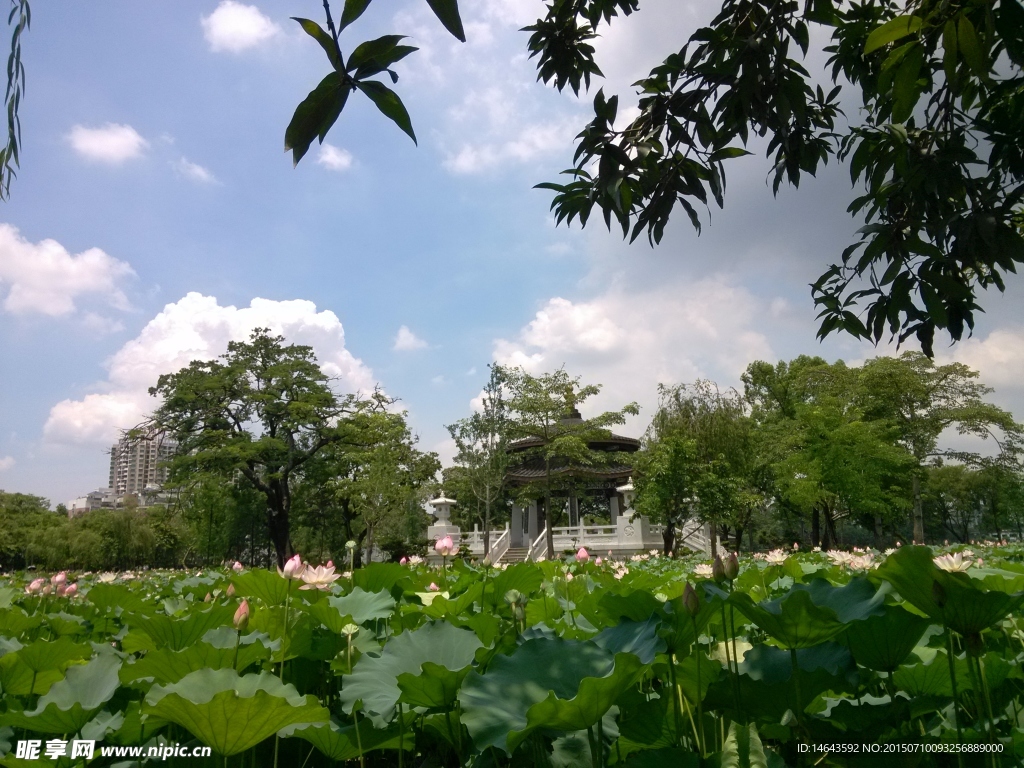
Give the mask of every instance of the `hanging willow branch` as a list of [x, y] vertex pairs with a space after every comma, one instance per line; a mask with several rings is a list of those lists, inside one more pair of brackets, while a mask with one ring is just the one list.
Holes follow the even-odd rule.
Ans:
[[21, 129], [18, 111], [25, 87], [25, 71], [21, 59], [21, 36], [30, 26], [31, 12], [28, 0], [11, 0], [12, 6], [9, 16], [8, 23], [13, 26], [10, 55], [8, 60], [7, 71], [8, 82], [5, 97], [8, 127], [8, 138], [6, 146], [0, 150], [0, 200], [8, 200], [11, 180], [16, 177], [15, 166], [20, 167], [19, 149], [21, 142]]

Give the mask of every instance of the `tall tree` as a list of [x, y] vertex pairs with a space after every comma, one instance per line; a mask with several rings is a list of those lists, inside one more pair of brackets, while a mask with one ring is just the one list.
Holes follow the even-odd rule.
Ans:
[[506, 473], [509, 461], [508, 451], [509, 411], [505, 390], [510, 377], [504, 367], [494, 364], [489, 367], [490, 374], [481, 394], [480, 411], [447, 427], [457, 449], [455, 460], [465, 471], [465, 479], [472, 494], [483, 506], [484, 555], [490, 552], [490, 532], [492, 507], [501, 496], [506, 483]]
[[656, 456], [665, 449], [674, 460], [669, 466], [675, 474], [663, 474], [660, 479], [641, 479], [641, 489], [648, 494], [673, 496], [675, 515], [663, 516], [670, 508], [662, 507], [662, 518], [672, 533], [687, 508], [687, 496], [692, 496], [699, 519], [712, 525], [712, 552], [717, 555], [717, 537], [748, 502], [747, 474], [750, 468], [751, 426], [743, 400], [735, 390], [721, 391], [713, 381], [699, 380], [695, 383], [659, 387], [660, 399], [659, 406], [645, 437], [648, 455]]
[[982, 457], [976, 452], [939, 448], [939, 438], [946, 429], [954, 429], [958, 434], [993, 440], [998, 445], [1020, 442], [1022, 428], [1014, 420], [1011, 414], [984, 399], [992, 390], [978, 381], [978, 373], [965, 365], [956, 363], [941, 366], [919, 353], [907, 352], [898, 357], [880, 357], [866, 362], [860, 372], [859, 403], [867, 418], [887, 421], [895, 427], [899, 441], [914, 458], [916, 466], [912, 476], [913, 513], [913, 540], [924, 543], [925, 535], [921, 485], [925, 463], [943, 455], [965, 463], [978, 463]]
[[600, 468], [616, 458], [614, 454], [592, 449], [588, 443], [611, 435], [607, 427], [624, 423], [627, 415], [636, 415], [640, 411], [636, 403], [631, 403], [617, 411], [608, 411], [589, 419], [573, 418], [579, 404], [600, 393], [600, 385], [580, 385], [580, 377], [572, 377], [563, 369], [535, 376], [520, 368], [506, 369], [509, 413], [509, 438], [513, 441], [530, 441], [530, 447], [519, 455], [536, 459], [544, 471], [534, 490], [543, 494], [546, 523], [546, 542], [549, 555], [554, 553], [553, 528], [556, 522], [551, 503], [552, 493], [559, 483], [572, 481], [563, 471], [570, 466], [585, 472], [587, 468]]
[[175, 436], [180, 450], [169, 466], [171, 484], [196, 471], [229, 477], [238, 474], [266, 498], [266, 524], [280, 566], [291, 556], [290, 519], [294, 481], [305, 465], [328, 446], [352, 439], [351, 420], [354, 415], [384, 408], [385, 400], [379, 395], [369, 399], [335, 393], [309, 347], [287, 344], [281, 336], [272, 336], [268, 329], [256, 329], [248, 342], [229, 342], [227, 351], [219, 360], [195, 361], [177, 373], [162, 375], [149, 393], [162, 402], [141, 430], [154, 429]]

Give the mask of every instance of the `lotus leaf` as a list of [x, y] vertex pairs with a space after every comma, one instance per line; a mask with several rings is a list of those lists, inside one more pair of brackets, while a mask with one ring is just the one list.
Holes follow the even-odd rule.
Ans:
[[138, 593], [122, 585], [108, 584], [97, 584], [89, 589], [85, 598], [94, 605], [101, 613], [112, 612], [145, 612], [153, 607], [138, 595]]
[[[451, 688], [454, 679], [473, 663], [476, 651], [482, 647], [482, 643], [473, 632], [444, 623], [429, 623], [416, 630], [404, 632], [389, 639], [379, 656], [364, 656], [351, 675], [345, 675], [339, 697], [346, 713], [351, 713], [356, 702], [362, 701], [362, 710], [371, 715], [377, 724], [392, 721], [402, 690], [399, 686], [399, 675], [408, 674], [403, 680], [414, 696], [437, 694], [439, 685], [441, 689]], [[420, 675], [426, 662], [433, 663], [427, 678], [417, 685], [408, 679]]]
[[198, 641], [206, 632], [215, 627], [230, 624], [234, 613], [234, 608], [227, 606], [215, 606], [205, 611], [195, 611], [182, 620], [159, 614], [150, 616], [138, 613], [130, 614], [127, 618], [127, 623], [149, 636], [155, 643], [157, 648], [167, 647], [173, 650], [183, 650]]
[[199, 642], [181, 651], [175, 651], [165, 648], [150, 652], [136, 662], [123, 665], [120, 671], [121, 682], [129, 683], [143, 679], [148, 679], [158, 684], [175, 683], [191, 672], [205, 668], [215, 669], [228, 668], [243, 670], [255, 661], [270, 658], [270, 651], [261, 643], [239, 644], [236, 664], [234, 648], [218, 648], [204, 642]]
[[118, 671], [121, 662], [115, 655], [103, 655], [83, 665], [75, 665], [68, 669], [65, 679], [54, 684], [49, 691], [38, 700], [36, 708], [31, 711], [10, 710], [0, 718], [4, 724], [42, 733], [64, 734], [78, 732], [114, 694], [119, 686]]
[[877, 671], [893, 671], [901, 665], [913, 650], [929, 625], [928, 621], [907, 611], [898, 605], [886, 605], [883, 613], [851, 624], [845, 632], [844, 638], [858, 664]]
[[902, 598], [933, 619], [963, 635], [976, 635], [1001, 620], [1024, 604], [1024, 592], [1009, 592], [989, 586], [990, 575], [982, 582], [974, 580], [966, 573], [951, 573], [937, 567], [933, 562], [931, 549], [923, 546], [908, 546], [901, 548], [887, 559], [876, 571], [877, 577], [890, 582]]
[[262, 601], [269, 606], [284, 605], [290, 592], [298, 591], [294, 586], [290, 586], [290, 581], [271, 571], [260, 569], [252, 569], [234, 575], [231, 580], [235, 587], [237, 595], [244, 597], [255, 597]]
[[504, 596], [509, 590], [516, 589], [525, 596], [535, 592], [539, 589], [544, 578], [542, 571], [536, 564], [525, 562], [511, 565], [494, 577], [488, 590], [492, 595], [491, 602], [501, 605]]
[[303, 696], [292, 686], [265, 672], [240, 676], [232, 669], [200, 669], [167, 686], [155, 686], [146, 697], [144, 711], [181, 725], [222, 756], [230, 756], [249, 749], [289, 724], [327, 722], [330, 714], [311, 696]]
[[767, 768], [767, 758], [761, 741], [754, 723], [748, 725], [732, 722], [730, 726], [721, 754], [720, 768]]
[[397, 563], [372, 563], [354, 572], [353, 580], [354, 585], [369, 593], [389, 592], [402, 581], [410, 578], [410, 570]]
[[[373, 728], [366, 719], [351, 725], [343, 725], [332, 719], [326, 722], [310, 723], [298, 723], [287, 726], [281, 730], [279, 735], [283, 738], [294, 737], [300, 738], [312, 744], [323, 754], [334, 761], [354, 760], [362, 754], [381, 749], [401, 749], [412, 750], [415, 746], [412, 730], [406, 730], [403, 737], [402, 731], [396, 723], [384, 729]], [[357, 726], [359, 730], [358, 739], [356, 733]]]
[[493, 746], [510, 754], [533, 730], [574, 731], [586, 729], [606, 713], [618, 696], [635, 681], [643, 666], [635, 655], [626, 653], [615, 656], [591, 641], [570, 641], [558, 639], [539, 638], [525, 642], [510, 656], [496, 656], [484, 674], [473, 671], [467, 677], [459, 694], [465, 724], [477, 748], [481, 750]]
[[92, 650], [89, 646], [75, 643], [65, 636], [55, 641], [44, 641], [40, 640], [25, 646], [15, 653], [9, 653], [0, 658], [0, 684], [5, 694], [25, 695], [30, 693], [37, 694], [45, 694], [52, 684], [62, 679], [67, 665], [73, 661], [89, 658], [92, 654]]
[[369, 591], [357, 586], [347, 595], [340, 597], [330, 597], [327, 602], [342, 616], [350, 616], [355, 624], [363, 625], [369, 622], [389, 618], [395, 610], [395, 599], [385, 590], [379, 590]]
[[677, 768], [699, 768], [702, 762], [698, 754], [678, 747], [668, 747], [659, 749], [640, 752], [629, 756], [624, 764], [624, 768], [663, 768], [668, 765]]
[[19, 637], [25, 632], [38, 626], [42, 621], [42, 617], [38, 615], [29, 616], [25, 611], [16, 607], [5, 610], [0, 610], [0, 634], [9, 637]]
[[666, 648], [665, 641], [657, 635], [661, 622], [659, 618], [652, 616], [642, 622], [624, 621], [615, 626], [605, 629], [592, 638], [593, 642], [614, 655], [620, 653], [632, 653], [644, 664], [649, 664], [654, 661], [656, 654], [663, 652]]

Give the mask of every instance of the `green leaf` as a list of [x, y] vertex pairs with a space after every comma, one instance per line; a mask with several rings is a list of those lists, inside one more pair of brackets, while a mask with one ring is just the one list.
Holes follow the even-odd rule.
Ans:
[[0, 660], [0, 687], [5, 695], [45, 694], [52, 684], [62, 679], [64, 675], [64, 671], [71, 662], [88, 658], [92, 655], [92, 650], [88, 645], [75, 643], [68, 638], [62, 637], [55, 641], [36, 641], [22, 648], [15, 653], [7, 653]]
[[123, 612], [144, 612], [152, 607], [136, 592], [123, 585], [107, 584], [98, 584], [89, 589], [85, 596], [101, 613], [116, 612], [118, 608]]
[[985, 61], [985, 56], [980, 45], [974, 26], [966, 15], [961, 14], [958, 21], [957, 34], [958, 46], [970, 68], [980, 77], [986, 77], [988, 73], [988, 67]]
[[[289, 593], [289, 581], [273, 571], [262, 569], [250, 569], [233, 576], [231, 580], [235, 587], [236, 595], [240, 597], [255, 597], [262, 601], [269, 606], [284, 605]], [[297, 586], [293, 580], [290, 590], [293, 593], [297, 591]]]
[[720, 768], [767, 768], [767, 758], [755, 724], [746, 725], [734, 722], [730, 726], [723, 748], [721, 757]]
[[[375, 39], [364, 42], [357, 46], [350, 55], [346, 66], [347, 70], [351, 72], [368, 63], [376, 61], [380, 64], [382, 69], [395, 61], [387, 55], [397, 48], [399, 42], [406, 36], [398, 35], [386, 35]], [[412, 51], [407, 46], [401, 46], [403, 56]]]
[[868, 54], [888, 44], [919, 31], [923, 23], [921, 18], [911, 15], [901, 15], [889, 21], [872, 31], [865, 44], [864, 55]]
[[204, 642], [199, 642], [181, 651], [175, 651], [165, 648], [150, 652], [136, 662], [124, 664], [120, 671], [121, 682], [128, 683], [143, 679], [149, 679], [158, 684], [167, 684], [177, 682], [191, 672], [205, 668], [215, 669], [228, 668], [243, 670], [256, 661], [270, 658], [270, 649], [258, 641], [239, 645], [235, 664], [235, 647], [219, 648]]
[[510, 656], [496, 656], [484, 674], [473, 671], [465, 678], [459, 696], [465, 724], [478, 750], [493, 746], [510, 754], [535, 730], [571, 732], [587, 729], [603, 716], [621, 693], [632, 685], [644, 667], [633, 653], [615, 656], [589, 641], [578, 642], [552, 638], [539, 638], [526, 641]]
[[912, 113], [921, 94], [922, 86], [917, 80], [924, 60], [924, 54], [922, 46], [915, 43], [904, 56], [894, 76], [893, 87], [894, 103], [892, 117], [893, 123], [905, 123]]
[[117, 655], [109, 653], [97, 657], [85, 665], [77, 665], [69, 668], [65, 679], [54, 684], [47, 693], [38, 700], [35, 710], [30, 711], [10, 710], [0, 718], [1, 723], [42, 733], [60, 734], [77, 733], [114, 694], [119, 686], [118, 671], [121, 661]]
[[332, 718], [330, 721], [317, 723], [299, 723], [287, 726], [280, 731], [279, 735], [283, 738], [293, 737], [300, 738], [312, 744], [323, 754], [330, 759], [337, 762], [355, 760], [363, 754], [382, 749], [400, 749], [411, 750], [415, 749], [414, 730], [410, 727], [405, 728], [404, 741], [398, 722], [384, 729], [374, 728], [367, 720], [360, 720], [352, 725], [342, 725]]
[[321, 143], [343, 109], [351, 90], [350, 86], [338, 72], [331, 72], [318, 85], [297, 107], [285, 132], [285, 151], [291, 150], [293, 154], [293, 164], [297, 164], [306, 153], [313, 140], [319, 136]]
[[412, 696], [419, 694], [425, 696], [437, 694], [447, 684], [451, 684], [453, 677], [444, 675], [443, 670], [453, 673], [463, 672], [473, 663], [476, 651], [483, 646], [473, 631], [457, 628], [445, 622], [427, 624], [415, 630], [404, 632], [391, 638], [384, 647], [380, 656], [365, 656], [360, 659], [351, 675], [345, 675], [339, 697], [345, 712], [351, 713], [357, 701], [362, 701], [362, 710], [373, 716], [375, 723], [381, 724], [392, 720], [403, 689], [399, 686], [399, 677], [405, 673], [412, 677], [419, 676], [428, 662], [434, 665], [424, 681], [415, 683], [407, 678], [403, 679]]
[[336, 71], [343, 71], [344, 67], [339, 55], [333, 39], [320, 25], [313, 21], [308, 19], [297, 17], [290, 17], [301, 26], [303, 30], [317, 42], [325, 52]]
[[295, 723], [327, 723], [330, 713], [312, 696], [301, 696], [293, 686], [266, 672], [241, 676], [231, 669], [200, 669], [167, 686], [155, 686], [146, 697], [144, 711], [181, 725], [220, 755], [230, 756], [249, 749], [288, 725]]
[[372, 100], [382, 114], [389, 118], [418, 144], [408, 113], [400, 99], [394, 92], [382, 83], [375, 81], [356, 81], [355, 85]]
[[345, 0], [345, 4], [342, 13], [341, 18], [338, 24], [338, 31], [339, 33], [362, 15], [372, 0]]
[[749, 151], [738, 147], [727, 147], [715, 151], [708, 157], [708, 162], [717, 162], [725, 159], [729, 159], [754, 154]]
[[894, 671], [906, 660], [929, 625], [929, 621], [908, 611], [897, 605], [886, 605], [883, 614], [852, 623], [846, 631], [844, 638], [858, 664], [877, 671]]
[[368, 592], [357, 585], [348, 595], [328, 598], [327, 603], [342, 616], [350, 616], [355, 624], [362, 625], [372, 621], [389, 618], [395, 610], [395, 601], [387, 591], [380, 591]]
[[657, 616], [652, 616], [642, 622], [624, 621], [613, 627], [606, 628], [591, 639], [594, 643], [614, 655], [621, 653], [632, 653], [644, 664], [652, 664], [657, 654], [666, 650], [666, 643], [657, 633], [661, 623]]
[[125, 618], [129, 625], [142, 631], [155, 642], [157, 647], [168, 647], [174, 650], [182, 650], [195, 643], [209, 630], [230, 623], [234, 613], [234, 608], [227, 606], [215, 606], [206, 611], [196, 611], [181, 619], [174, 619], [165, 615], [146, 616], [142, 614], [132, 614]]
[[373, 563], [356, 571], [354, 575], [354, 585], [368, 592], [374, 593], [384, 591], [390, 591], [402, 581], [410, 578], [410, 573], [408, 569], [396, 563]]
[[427, 3], [437, 17], [451, 34], [462, 42], [466, 41], [465, 33], [459, 12], [457, 0], [427, 0]]

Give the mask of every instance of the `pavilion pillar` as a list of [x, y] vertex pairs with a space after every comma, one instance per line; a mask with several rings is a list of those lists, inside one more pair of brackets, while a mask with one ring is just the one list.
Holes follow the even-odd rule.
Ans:
[[619, 497], [617, 493], [613, 492], [609, 498], [609, 512], [611, 525], [616, 525], [617, 519], [619, 515]]
[[523, 508], [517, 504], [512, 506], [510, 529], [510, 547], [519, 547], [523, 546]]
[[570, 491], [568, 502], [568, 508], [569, 526], [572, 527], [580, 526], [578, 498], [575, 489]]
[[527, 523], [528, 538], [531, 545], [537, 538], [540, 534], [538, 514], [538, 504], [536, 499], [531, 500], [528, 508]]

